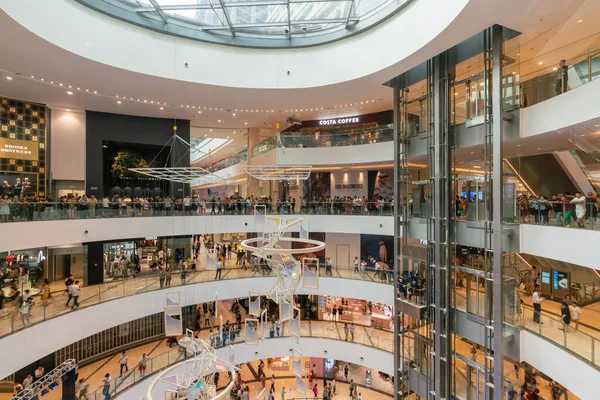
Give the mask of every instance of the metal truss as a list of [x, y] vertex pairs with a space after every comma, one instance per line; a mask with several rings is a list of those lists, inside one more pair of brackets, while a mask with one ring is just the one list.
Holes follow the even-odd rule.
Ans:
[[312, 166], [301, 166], [291, 165], [287, 166], [277, 165], [250, 165], [243, 168], [252, 178], [265, 181], [274, 180], [307, 180], [309, 177], [312, 170]]
[[174, 393], [179, 397], [203, 399], [209, 399], [215, 396], [217, 390], [212, 383], [216, 372], [223, 371], [228, 371], [232, 373], [232, 382], [220, 394], [224, 395], [228, 393], [232, 390], [236, 372], [240, 370], [229, 362], [217, 357], [215, 349], [208, 344], [203, 339], [194, 338], [194, 332], [188, 329], [185, 336], [179, 341], [179, 345], [186, 351], [193, 355], [191, 363], [191, 367], [181, 374], [170, 374], [168, 369], [158, 377], [149, 388], [147, 392], [147, 399], [151, 400], [153, 397], [153, 390], [159, 385], [159, 394], [161, 389], [165, 390], [165, 394]]
[[158, 179], [193, 185], [193, 186], [207, 184], [220, 183], [227, 184], [229, 181], [201, 167], [159, 167], [157, 168], [129, 168], [129, 170], [147, 176]]
[[41, 392], [55, 382], [75, 368], [77, 363], [75, 359], [69, 359], [67, 360], [35, 382], [29, 387], [24, 389], [14, 396], [13, 396], [11, 400], [30, 400], [37, 399]]

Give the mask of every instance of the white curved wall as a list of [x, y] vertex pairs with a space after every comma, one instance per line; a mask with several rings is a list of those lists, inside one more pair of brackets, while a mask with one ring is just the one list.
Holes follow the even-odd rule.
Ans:
[[[266, 343], [257, 347], [241, 343], [234, 345], [235, 351], [235, 364], [245, 363], [259, 359], [280, 357], [293, 355], [289, 350], [293, 348], [303, 353], [304, 356], [331, 358], [348, 362], [366, 367], [375, 371], [380, 371], [393, 375], [394, 358], [393, 353], [362, 345], [339, 340], [301, 337], [299, 345], [288, 338], [267, 339]], [[147, 391], [151, 384], [156, 378], [152, 377], [138, 384], [133, 386], [121, 394], [118, 397], [125, 400], [137, 400], [146, 397]], [[171, 367], [168, 372], [169, 375], [184, 372], [186, 367], [192, 360], [188, 360]], [[229, 349], [226, 347], [217, 349], [217, 356], [229, 362]]]
[[394, 145], [392, 141], [372, 144], [348, 146], [307, 148], [279, 148], [276, 150], [277, 154], [277, 164], [306, 165], [317, 165], [321, 164], [330, 165], [341, 165], [365, 163], [371, 163], [390, 162], [394, 160], [394, 155], [393, 153]]
[[[147, 217], [82, 219], [71, 220], [19, 222], [3, 224], [10, 233], [5, 235], [0, 243], [0, 251], [16, 250], [76, 243], [134, 238], [190, 235], [208, 233], [255, 232], [254, 216], [204, 216]], [[393, 235], [393, 216], [368, 216], [298, 215], [308, 221], [310, 231], [317, 232], [352, 233], [356, 234], [365, 233], [387, 235]], [[276, 230], [276, 223], [268, 221], [267, 229]], [[297, 216], [280, 216], [284, 218], [294, 218]]]
[[[98, 62], [123, 69], [159, 77], [212, 85], [246, 88], [303, 88], [328, 85], [348, 81], [372, 74], [395, 64], [411, 55], [436, 38], [459, 14], [470, 0], [416, 0], [398, 14], [382, 24], [359, 35], [326, 45], [300, 49], [282, 49], [272, 50], [239, 48], [209, 44], [162, 34], [132, 25], [101, 14], [70, 0], [39, 1], [35, 0], [0, 0], [0, 6], [7, 14], [33, 33], [66, 50]], [[392, 72], [389, 77], [376, 82], [381, 83], [396, 75]], [[369, 55], [356, 61], [359, 54]], [[186, 62], [191, 68], [184, 68]]]
[[600, 378], [600, 371], [572, 354], [562, 349], [558, 346], [526, 330], [521, 330], [520, 335], [521, 360], [531, 364], [534, 368], [538, 369], [565, 387], [583, 400], [594, 400], [599, 398], [597, 386], [592, 382], [597, 382]]
[[[0, 349], [10, 349], [19, 357], [5, 357], [0, 365], [0, 376], [6, 376], [65, 346], [101, 331], [135, 319], [164, 311], [166, 293], [179, 292], [181, 304], [184, 306], [213, 301], [217, 292], [220, 299], [248, 297], [249, 290], [265, 293], [274, 285], [275, 279], [270, 277], [214, 281], [154, 291], [117, 299], [78, 310], [31, 326], [16, 333], [0, 338]], [[393, 305], [394, 295], [393, 286], [371, 282], [334, 278], [320, 278], [320, 290], [305, 289], [300, 286], [296, 293], [301, 294], [324, 294], [343, 297], [354, 298], [360, 294], [361, 299]], [[32, 315], [42, 311], [32, 308]]]
[[595, 250], [600, 240], [600, 231], [585, 229], [581, 229], [534, 225], [526, 224], [520, 224], [520, 252], [574, 264], [598, 270], [600, 270], [600, 266], [598, 260]]
[[555, 131], [592, 120], [600, 117], [600, 109], [596, 106], [600, 101], [600, 80], [594, 80], [594, 81], [560, 95], [520, 110], [520, 137], [529, 137]]

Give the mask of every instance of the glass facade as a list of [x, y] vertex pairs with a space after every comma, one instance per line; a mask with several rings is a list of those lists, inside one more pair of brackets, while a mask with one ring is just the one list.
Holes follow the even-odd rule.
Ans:
[[75, 0], [81, 3], [113, 17], [160, 32], [201, 40], [237, 46], [258, 47], [300, 47], [316, 45], [341, 39], [361, 32], [377, 24], [402, 9], [413, 0], [253, 0], [249, 1], [227, 0]]
[[[502, 115], [510, 107], [505, 107], [503, 83], [510, 83], [504, 78], [502, 61], [505, 39], [513, 37], [513, 33], [498, 26], [494, 26], [397, 77], [393, 82], [395, 94], [395, 132], [396, 216], [396, 336], [397, 390], [399, 399], [411, 394], [420, 399], [462, 398], [469, 399], [504, 399], [503, 385], [494, 384], [504, 380], [505, 347], [503, 340], [507, 328], [504, 318], [514, 312], [514, 278], [502, 269], [505, 264], [502, 235], [493, 232], [503, 232], [504, 166], [502, 155], [503, 139], [513, 130], [519, 131], [519, 124], [504, 125]], [[456, 239], [458, 225], [465, 219], [479, 229], [484, 238], [477, 263], [462, 263], [462, 249]], [[473, 322], [471, 329], [478, 332], [477, 343], [484, 357], [478, 361], [461, 350], [458, 314], [452, 307], [462, 309], [466, 303], [466, 316]], [[466, 157], [459, 157], [458, 153], [462, 138], [471, 134], [483, 151], [469, 166], [461, 164]], [[414, 230], [421, 225], [425, 226], [425, 238]], [[464, 210], [460, 205], [460, 198], [467, 198]], [[462, 287], [466, 275], [467, 289]]]

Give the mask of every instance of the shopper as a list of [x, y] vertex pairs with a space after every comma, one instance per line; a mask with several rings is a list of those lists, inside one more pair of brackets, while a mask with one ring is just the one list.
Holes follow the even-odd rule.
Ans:
[[69, 286], [69, 294], [73, 299], [73, 304], [71, 308], [71, 310], [73, 310], [79, 307], [79, 303], [78, 303], [80, 287], [79, 285], [79, 281], [78, 280], [73, 283], [73, 284]]
[[351, 341], [354, 341], [355, 335], [354, 336], [355, 330], [355, 326], [356, 325], [352, 324], [351, 323], [350, 328]]
[[574, 330], [577, 331], [578, 329], [581, 311], [580, 307], [575, 302], [570, 305], [569, 306], [570, 317], [574, 324]]
[[533, 305], [534, 309], [533, 318], [533, 322], [541, 324], [543, 324], [540, 319], [541, 314], [542, 310], [541, 304], [544, 299], [541, 294], [539, 286], [536, 286], [535, 290], [532, 297]]
[[69, 292], [69, 286], [73, 284], [74, 283], [73, 276], [71, 275], [69, 275], [67, 279], [65, 281], [65, 292], [68, 296], [67, 303], [66, 301], [65, 308], [70, 306], [69, 305], [69, 304], [72, 298], [71, 294]]
[[315, 383], [312, 390], [314, 395], [314, 398], [317, 399], [318, 395], [318, 387], [316, 383]]
[[274, 393], [275, 391], [275, 376], [273, 373], [272, 376], [270, 380], [270, 393]]
[[182, 285], [185, 285], [186, 277], [186, 267], [184, 265], [181, 267], [181, 271], [180, 276]]
[[568, 303], [564, 298], [561, 304], [560, 308], [561, 314], [561, 318], [563, 322], [563, 327], [559, 329], [566, 331], [564, 332], [568, 332], [568, 328], [570, 324], [571, 320], [571, 317]]
[[215, 278], [213, 279], [218, 280], [222, 279], [223, 260], [222, 256], [221, 258], [220, 256], [217, 262]]
[[109, 373], [106, 373], [104, 378], [103, 381], [103, 387], [102, 394], [104, 395], [104, 399], [107, 400], [109, 400], [111, 396], [110, 393], [110, 387], [111, 377]]
[[345, 337], [345, 341], [348, 341], [349, 327], [347, 323], [345, 323], [344, 326], [343, 330], [344, 330]]
[[560, 61], [557, 71], [557, 77], [555, 89], [557, 95], [563, 94], [567, 91], [568, 85], [568, 67], [564, 59]]
[[166, 274], [163, 268], [159, 266], [159, 287], [162, 289], [164, 287], [165, 279]]
[[170, 266], [167, 266], [165, 272], [165, 285], [166, 287], [170, 287], [172, 276], [172, 270]]
[[125, 351], [123, 351], [119, 359], [119, 366], [120, 370], [119, 374], [120, 376], [123, 375], [123, 371], [124, 369], [126, 373], [128, 370], [128, 357]]
[[78, 399], [81, 400], [86, 400], [88, 399], [87, 394], [88, 387], [89, 385], [83, 380], [85, 379], [80, 379], [78, 383], [78, 387], [79, 395]]
[[348, 364], [347, 363], [344, 367], [344, 376], [346, 381], [348, 380], [348, 376], [349, 372]]
[[147, 357], [146, 353], [143, 353], [139, 360], [138, 365], [139, 374], [140, 378], [143, 378], [145, 375], [146, 370], [147, 366], [148, 356]]
[[575, 196], [570, 202], [571, 204], [575, 204], [576, 221], [579, 228], [585, 228], [586, 203], [586, 199], [584, 195], [583, 197], [578, 191]]

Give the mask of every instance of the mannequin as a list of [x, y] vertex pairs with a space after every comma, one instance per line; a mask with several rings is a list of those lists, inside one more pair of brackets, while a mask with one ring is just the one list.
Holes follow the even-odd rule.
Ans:
[[20, 197], [21, 195], [22, 189], [23, 187], [20, 178], [16, 178], [14, 188], [14, 195]]

